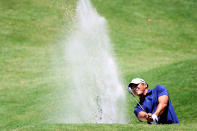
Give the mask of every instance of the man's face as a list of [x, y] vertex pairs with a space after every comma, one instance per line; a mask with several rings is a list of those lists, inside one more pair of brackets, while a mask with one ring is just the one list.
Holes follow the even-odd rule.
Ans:
[[134, 85], [132, 88], [132, 89], [135, 95], [138, 95], [136, 96], [141, 97], [144, 93], [145, 90], [147, 86], [146, 84], [141, 83], [137, 85]]

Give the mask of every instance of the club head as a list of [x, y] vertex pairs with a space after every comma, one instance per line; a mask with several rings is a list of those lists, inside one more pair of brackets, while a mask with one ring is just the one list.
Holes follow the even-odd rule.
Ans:
[[132, 87], [128, 87], [128, 92], [134, 96], [135, 98], [135, 96], [131, 88]]

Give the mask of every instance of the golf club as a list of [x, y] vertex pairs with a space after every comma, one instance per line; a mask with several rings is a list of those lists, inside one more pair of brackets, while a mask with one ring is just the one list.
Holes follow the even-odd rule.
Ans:
[[[128, 91], [131, 95], [132, 93], [133, 98], [144, 112], [146, 112], [142, 106], [138, 101], [136, 98], [136, 97], [133, 92], [130, 86], [128, 86]], [[153, 116], [148, 114], [148, 117], [152, 117]], [[157, 119], [156, 123], [150, 123], [152, 124], [156, 124], [158, 120]]]
[[146, 112], [139, 102], [138, 101], [135, 96], [131, 88], [131, 87], [128, 86], [128, 91], [131, 95], [132, 93], [132, 95], [134, 99], [143, 111]]

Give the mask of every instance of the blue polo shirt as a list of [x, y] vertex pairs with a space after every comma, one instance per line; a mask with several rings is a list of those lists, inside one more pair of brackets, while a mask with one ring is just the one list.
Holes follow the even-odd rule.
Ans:
[[[165, 95], [169, 96], [167, 89], [163, 86], [161, 85], [157, 85], [154, 89], [150, 90], [149, 89], [145, 97], [144, 98], [140, 98], [140, 102], [139, 102], [147, 113], [151, 113], [153, 114], [156, 110], [158, 103], [158, 98], [161, 96]], [[179, 123], [179, 121], [175, 112], [172, 105], [170, 98], [169, 99], [168, 105], [162, 115], [158, 117], [158, 124], [166, 124]], [[142, 111], [143, 111], [138, 104], [137, 105], [134, 109], [134, 112], [137, 117], [138, 117], [138, 113]]]

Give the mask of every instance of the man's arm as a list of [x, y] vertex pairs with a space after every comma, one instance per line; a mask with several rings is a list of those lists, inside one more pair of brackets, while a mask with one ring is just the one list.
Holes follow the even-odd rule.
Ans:
[[168, 104], [169, 97], [166, 95], [162, 95], [164, 96], [160, 96], [158, 99], [159, 104], [158, 105], [156, 110], [154, 114], [157, 116], [163, 115], [162, 114], [165, 110]]
[[[167, 95], [162, 95], [164, 96], [160, 96], [158, 99], [159, 104], [158, 105], [156, 110], [154, 114], [157, 116], [159, 116], [164, 112], [166, 107], [167, 107], [169, 98]], [[153, 121], [152, 114], [151, 113], [147, 113], [143, 111], [139, 112], [138, 116], [138, 120], [141, 121], [145, 121], [152, 122]]]

